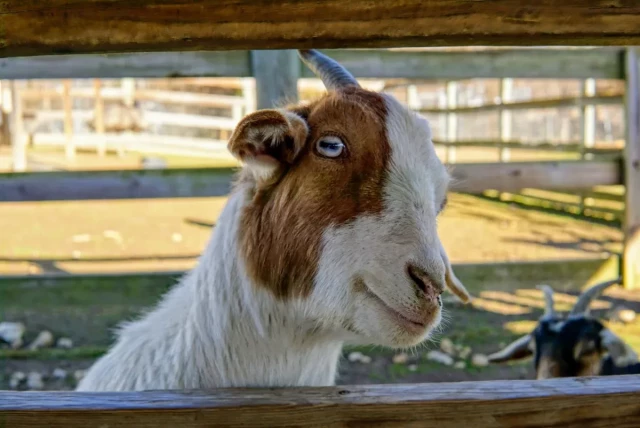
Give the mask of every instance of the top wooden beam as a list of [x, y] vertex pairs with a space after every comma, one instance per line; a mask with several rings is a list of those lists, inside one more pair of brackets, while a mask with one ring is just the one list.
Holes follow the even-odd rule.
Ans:
[[[624, 77], [623, 48], [615, 47], [580, 48], [519, 48], [459, 49], [423, 48], [419, 50], [409, 49], [349, 49], [327, 50], [323, 51], [342, 64], [358, 78], [444, 79], [489, 78], [587, 78], [620, 79]], [[5, 58], [0, 59], [0, 79], [29, 79], [155, 77], [251, 77], [255, 70], [250, 51], [199, 51], [195, 52], [168, 52], [55, 55]], [[301, 77], [315, 77], [309, 68], [299, 63]], [[222, 84], [218, 79], [214, 85]]]
[[613, 1], [607, 0], [498, 0], [488, 1], [466, 0], [403, 0], [383, 1], [355, 0], [289, 0], [274, 2], [247, 0], [7, 0], [0, 3], [0, 57], [85, 53], [259, 49], [376, 47], [482, 45], [640, 45], [640, 3], [628, 0]]

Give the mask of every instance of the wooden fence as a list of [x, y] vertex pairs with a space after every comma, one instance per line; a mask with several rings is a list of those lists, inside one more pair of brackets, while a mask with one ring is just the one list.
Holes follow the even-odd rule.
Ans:
[[224, 427], [296, 427], [305, 426], [328, 427], [363, 426], [388, 427], [503, 427], [636, 427], [640, 419], [640, 383], [637, 376], [614, 376], [586, 379], [559, 379], [536, 381], [494, 381], [424, 384], [354, 386], [315, 388], [223, 389], [212, 391], [163, 391], [132, 393], [34, 393], [0, 392], [0, 427], [59, 428], [96, 426], [121, 427], [182, 427], [189, 428], [219, 426]]
[[[632, 110], [638, 93], [626, 91], [626, 95], [597, 95], [591, 87], [594, 78], [621, 79], [631, 85], [629, 78], [637, 64], [634, 51], [619, 48], [509, 49], [484, 49], [471, 51], [411, 50], [338, 50], [330, 53], [352, 70], [357, 77], [407, 79], [449, 79], [452, 74], [460, 78], [503, 76], [500, 101], [493, 105], [461, 107], [449, 102], [445, 108], [423, 108], [419, 105], [411, 105], [425, 114], [445, 114], [447, 118], [446, 141], [435, 141], [445, 145], [452, 163], [451, 154], [457, 147], [493, 147], [500, 155], [499, 162], [483, 164], [456, 164], [453, 171], [458, 183], [453, 190], [477, 193], [488, 191], [517, 193], [554, 202], [555, 192], [580, 192], [581, 199], [573, 204], [581, 209], [590, 209], [594, 199], [621, 202], [622, 196], [600, 191], [595, 187], [626, 184], [624, 223], [634, 225], [636, 208], [629, 204], [634, 184], [624, 180], [622, 175], [635, 173], [633, 163], [617, 149], [593, 147], [593, 107], [598, 104], [625, 103], [628, 142], [635, 136]], [[0, 183], [0, 200], [73, 199], [80, 195], [106, 198], [184, 195], [197, 186], [184, 184], [207, 172], [193, 170], [158, 174], [136, 171], [90, 174], [76, 172], [34, 175], [28, 173], [9, 176]], [[268, 52], [234, 52], [197, 53], [210, 59], [197, 73], [218, 76], [233, 72], [240, 76], [249, 75], [257, 64], [267, 68], [270, 53], [272, 64], [282, 67], [287, 77], [273, 83], [268, 75], [255, 77], [256, 94], [241, 103], [239, 97], [201, 96], [174, 96], [162, 91], [139, 90], [134, 96], [146, 99], [185, 103], [205, 103], [231, 106], [233, 117], [226, 119], [210, 118], [205, 125], [232, 128], [240, 114], [250, 108], [270, 106], [279, 96], [295, 94], [299, 78], [311, 77], [294, 55]], [[512, 139], [507, 126], [501, 126], [499, 141], [456, 141], [456, 115], [471, 111], [499, 111], [502, 117], [517, 109], [558, 106], [581, 106], [583, 113], [583, 140], [560, 145], [544, 143], [526, 145]], [[105, 77], [127, 73], [133, 77], [146, 73], [145, 60], [151, 66], [162, 62], [158, 59], [134, 54], [114, 54], [110, 56], [43, 57], [19, 58], [14, 62], [7, 60], [0, 69], [0, 78], [15, 77], [24, 71], [42, 67], [41, 78], [63, 75], [68, 78], [83, 76], [91, 70]], [[508, 102], [507, 80], [521, 76], [547, 78], [585, 78], [585, 93], [578, 98]], [[556, 161], [507, 163], [509, 149], [526, 147], [549, 150], [577, 150], [584, 161]], [[156, 71], [162, 75], [189, 75], [188, 62], [181, 68], [175, 55], [197, 55], [189, 53], [165, 53], [166, 65]], [[15, 106], [8, 120], [13, 130], [23, 129], [23, 114], [20, 100], [15, 91], [12, 97]], [[95, 89], [71, 89], [67, 83], [60, 92], [54, 91], [46, 95], [89, 97], [98, 95]], [[19, 132], [11, 133], [16, 155], [24, 157], [26, 137]], [[119, 99], [128, 96], [123, 89], [102, 88], [97, 98]], [[214, 180], [210, 186], [201, 186], [193, 196], [219, 195], [218, 181]], [[70, 121], [73, 112], [66, 101], [64, 111], [44, 113]], [[174, 120], [168, 115], [153, 112], [150, 119], [164, 122]], [[54, 175], [59, 183], [77, 183], [77, 177], [85, 177], [80, 185], [55, 185]], [[448, 85], [448, 94], [455, 100], [455, 85]], [[35, 140], [51, 138], [45, 135], [35, 135]], [[112, 67], [104, 62], [111, 59], [118, 66]], [[43, 95], [26, 91], [25, 97]], [[627, 152], [635, 150], [632, 144], [626, 144]], [[190, 122], [180, 115], [178, 122]], [[177, 145], [169, 138], [166, 145]], [[495, 63], [502, 65], [498, 74]], [[73, 140], [67, 131], [66, 141]], [[617, 211], [599, 207], [601, 211]], [[399, 63], [412, 65], [400, 68]], [[539, 188], [547, 193], [540, 195]]]
[[[73, 87], [69, 80], [54, 81], [58, 86], [38, 87], [38, 81], [33, 85], [17, 87], [17, 110], [22, 112], [22, 129], [13, 129], [14, 141], [36, 146], [49, 145], [64, 147], [67, 157], [73, 158], [77, 148], [92, 148], [102, 155], [108, 150], [115, 150], [121, 155], [126, 151], [232, 160], [226, 149], [226, 139], [240, 117], [256, 108], [255, 82], [253, 78], [181, 79], [181, 83], [194, 89], [223, 88], [243, 94], [233, 96], [171, 90], [168, 84], [142, 81], [136, 88], [132, 78], [123, 78], [119, 86], [106, 86], [97, 78], [92, 86]], [[437, 147], [443, 147], [445, 163], [456, 163], [456, 149], [461, 148], [463, 156], [468, 149], [478, 149], [483, 156], [494, 153], [498, 162], [510, 162], [510, 152], [543, 152], [549, 154], [556, 152], [569, 156], [602, 160], [620, 157], [621, 147], [596, 145], [595, 133], [597, 105], [623, 105], [623, 94], [600, 94], [595, 91], [596, 79], [583, 79], [583, 95], [511, 102], [513, 78], [501, 78], [499, 98], [492, 104], [453, 106], [459, 92], [457, 80], [450, 80], [444, 84], [449, 100], [442, 108], [428, 107], [422, 105], [417, 88], [422, 79], [396, 79], [365, 81], [365, 87], [403, 92], [408, 104], [437, 123], [444, 117], [444, 128], [436, 140]], [[542, 190], [535, 188], [516, 189], [517, 194], [484, 190], [484, 195], [510, 200], [522, 200], [549, 207], [582, 214], [621, 220], [623, 216], [624, 195], [615, 189], [570, 190], [555, 187]], [[582, 110], [581, 139], [574, 141], [525, 142], [516, 138], [512, 129], [514, 111], [571, 108]], [[388, 51], [348, 51], [370, 66], [370, 76], [429, 76], [431, 72], [424, 65], [434, 52], [401, 52], [402, 56], [388, 55]], [[217, 115], [157, 111], [143, 111], [144, 129], [135, 133], [114, 129], [105, 123], [105, 107], [116, 102], [129, 105], [139, 102], [171, 107], [217, 109]], [[469, 134], [469, 125], [459, 123], [458, 114], [492, 113], [499, 114], [500, 136], [492, 140], [460, 140], [457, 129], [464, 128]], [[494, 62], [502, 59], [509, 72], [518, 62], [527, 58], [520, 51], [502, 50], [500, 55], [492, 51]], [[13, 165], [18, 172], [26, 167], [27, 150], [15, 143]], [[201, 128], [206, 134], [206, 138], [183, 135], [166, 135], [160, 130], [168, 126], [178, 127], [188, 133]], [[319, 81], [303, 77], [296, 83], [302, 93], [321, 91]], [[409, 61], [426, 72], [421, 75], [414, 70], [402, 71], [393, 60]], [[48, 105], [57, 100], [62, 101], [58, 110], [34, 108], [34, 102]], [[6, 73], [15, 73], [14, 68], [29, 70], [22, 58], [20, 63], [8, 63]], [[64, 132], [44, 131], [42, 127], [56, 122], [63, 124]], [[435, 52], [445, 57], [452, 67], [456, 65], [450, 58], [465, 59], [454, 52]], [[73, 127], [79, 122], [90, 125], [94, 132], [74, 132]], [[541, 61], [547, 60], [550, 51], [537, 49], [534, 56]], [[10, 117], [11, 105], [2, 104], [5, 117]], [[72, 108], [75, 100], [85, 101], [84, 108]], [[74, 67], [87, 66], [86, 61], [69, 64]], [[355, 60], [337, 50], [338, 57], [342, 54], [347, 62]], [[611, 49], [599, 50], [604, 57], [610, 55]], [[589, 61], [603, 66], [594, 55]], [[582, 49], [580, 53], [593, 55], [593, 51]], [[605, 75], [611, 77], [616, 75], [612, 70]], [[31, 59], [40, 65], [43, 59]], [[22, 132], [26, 135], [21, 139], [16, 136]], [[608, 61], [618, 61], [613, 55]], [[57, 61], [70, 62], [63, 57]], [[593, 66], [593, 73], [598, 74], [597, 68]], [[354, 62], [353, 67], [363, 67]]]
[[[625, 194], [604, 186], [622, 186], [622, 147], [595, 144], [595, 108], [601, 105], [626, 106], [625, 94], [598, 93], [595, 89], [596, 79], [627, 81], [626, 54], [623, 48], [500, 48], [472, 50], [411, 49], [389, 50], [337, 50], [329, 52], [360, 78], [380, 79], [369, 86], [394, 92], [404, 91], [409, 106], [433, 119], [444, 117], [444, 129], [434, 142], [444, 149], [444, 161], [455, 165], [452, 172], [458, 179], [453, 190], [484, 194], [502, 199], [531, 201], [536, 204], [581, 213], [625, 221]], [[92, 87], [71, 87], [68, 80], [58, 89], [22, 89], [15, 95], [16, 113], [6, 112], [7, 119], [13, 119], [14, 165], [25, 165], [25, 143], [65, 145], [71, 157], [76, 147], [90, 146], [102, 153], [109, 147], [119, 150], [154, 150], [165, 153], [210, 156], [227, 156], [225, 138], [243, 114], [257, 107], [266, 107], [282, 96], [296, 99], [297, 93], [290, 86], [308, 90], [312, 74], [290, 53], [230, 51], [195, 53], [124, 54], [34, 57], [6, 60], [0, 69], [0, 78], [29, 77], [85, 77], [95, 72], [98, 77], [121, 76], [147, 76], [151, 66], [161, 75], [213, 75], [218, 79], [185, 79], [185, 83], [223, 86], [240, 90], [242, 97], [178, 92], [160, 88], [132, 88], [124, 84], [120, 87], [103, 87], [98, 79]], [[206, 171], [184, 170], [169, 174], [132, 171], [94, 174], [79, 172], [56, 173], [58, 186], [51, 181], [52, 175], [17, 174], [0, 184], [0, 200], [59, 200], [83, 197], [97, 198], [189, 196], [187, 189], [196, 189], [186, 181], [200, 182]], [[144, 120], [152, 124], [172, 124], [185, 127], [202, 127], [219, 131], [218, 138], [189, 138], [148, 134], [117, 134], [95, 125], [97, 133], [74, 135], [67, 124], [64, 133], [20, 132], [24, 127], [24, 116], [32, 115], [34, 123], [57, 119], [65, 124], [79, 118], [88, 122], [104, 114], [104, 102], [127, 99], [177, 105], [222, 107], [227, 109], [226, 117], [201, 116], [153, 111], [145, 113]], [[580, 138], [575, 140], [526, 142], [516, 139], [512, 129], [514, 111], [561, 107], [579, 109], [581, 116]], [[511, 101], [513, 79], [533, 76], [545, 79], [582, 79], [582, 92], [572, 97]], [[461, 106], [456, 103], [459, 79], [500, 77], [500, 96], [492, 104]], [[499, 136], [492, 140], [461, 140], [459, 115], [488, 112], [499, 114]], [[423, 81], [446, 81], [447, 103], [438, 108], [422, 105], [415, 87]], [[510, 153], [521, 150], [555, 152], [574, 156], [576, 160], [512, 163]], [[495, 151], [496, 161], [479, 166], [456, 162], [456, 150], [479, 148]], [[33, 112], [22, 107], [23, 102], [44, 97], [60, 97], [63, 110]], [[287, 78], [275, 83], [268, 78], [276, 72], [249, 78], [258, 65], [268, 68], [269, 55], [273, 64], [280, 66], [288, 61]], [[221, 195], [218, 178], [200, 187], [192, 196]], [[71, 98], [93, 100], [94, 109], [72, 110]], [[197, 62], [201, 62], [196, 72], [188, 61]], [[34, 74], [39, 67], [48, 73]]]
[[[11, 0], [2, 3], [0, 56], [212, 49], [371, 47], [446, 44], [570, 44], [631, 45], [640, 43], [640, 5], [593, 0], [553, 2], [482, 2], [463, 0], [425, 2], [417, 0], [387, 2], [349, 1], [244, 2], [170, 1], [146, 1], [74, 2], [55, 0], [40, 3]], [[359, 426], [371, 424], [378, 426], [556, 426], [560, 427], [633, 426], [640, 424], [640, 383], [637, 375], [605, 378], [446, 384], [250, 390], [221, 390], [213, 392], [67, 393], [0, 393], [0, 426], [36, 426], [59, 427], [96, 425], [121, 426]], [[467, 180], [466, 191], [480, 187], [508, 190], [518, 187], [552, 187], [563, 183], [575, 188], [589, 188], [596, 184], [626, 184], [624, 279], [626, 285], [640, 284], [640, 142], [639, 78], [636, 51], [630, 47], [622, 57], [619, 49], [599, 57], [598, 50], [556, 52], [552, 54], [594, 58], [595, 63], [573, 62], [568, 69], [587, 69], [626, 78], [625, 102], [627, 134], [624, 156], [620, 161], [529, 163], [515, 166], [504, 163], [485, 165], [456, 165], [455, 174]], [[223, 76], [233, 69], [244, 77], [250, 64], [261, 64], [257, 77], [258, 100], [268, 100], [261, 93], [291, 94], [291, 83], [296, 81], [301, 67], [282, 64], [282, 57], [294, 58], [289, 52], [273, 56], [269, 68], [264, 65], [271, 56], [263, 51], [254, 55], [221, 53], [251, 61], [226, 63]], [[187, 63], [174, 62], [152, 70], [139, 64], [130, 69], [105, 70], [99, 67], [107, 58], [87, 59], [88, 65], [76, 69], [68, 66], [35, 68], [39, 58], [21, 58], [16, 64], [46, 78], [48, 72], [66, 78], [88, 70], [132, 76], [135, 72], [160, 75], [166, 72], [220, 75], [222, 67], [200, 60], [197, 72]], [[84, 189], [100, 194], [106, 181], [121, 195], [127, 195], [133, 187], [145, 188], [144, 172], [131, 172], [134, 181], [87, 180]], [[0, 196], [14, 188], [11, 198], [21, 198], [33, 174], [20, 174], [0, 179]], [[189, 194], [171, 175], [154, 177], [164, 185], [165, 193]], [[486, 58], [489, 66], [468, 69], [469, 74], [493, 69], [493, 52], [473, 56], [467, 64]], [[544, 74], [529, 50], [528, 68], [520, 66], [519, 72]], [[284, 75], [268, 89], [267, 70], [278, 66]], [[66, 176], [42, 173], [41, 185]], [[451, 79], [441, 70], [432, 70], [433, 77]], [[10, 77], [11, 60], [0, 71]], [[564, 73], [564, 68], [545, 64], [549, 69]], [[65, 185], [57, 185], [62, 193], [70, 194]], [[358, 76], [361, 70], [345, 62]], [[412, 68], [409, 63], [396, 62], [404, 68]], [[409, 55], [405, 52], [391, 52], [387, 55]], [[353, 53], [353, 59], [370, 52]], [[512, 77], [517, 66], [504, 77]]]

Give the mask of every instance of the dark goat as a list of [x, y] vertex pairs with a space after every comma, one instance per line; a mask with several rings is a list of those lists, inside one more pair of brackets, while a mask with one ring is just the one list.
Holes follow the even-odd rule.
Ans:
[[589, 305], [593, 299], [610, 286], [621, 283], [619, 279], [596, 284], [581, 295], [568, 315], [557, 314], [554, 310], [553, 290], [548, 286], [541, 286], [545, 297], [545, 312], [532, 332], [518, 339], [500, 351], [489, 356], [489, 362], [498, 363], [522, 359], [533, 355], [537, 379], [602, 375], [627, 374], [640, 374], [640, 363], [636, 354], [626, 343], [607, 328], [598, 320], [589, 315]]

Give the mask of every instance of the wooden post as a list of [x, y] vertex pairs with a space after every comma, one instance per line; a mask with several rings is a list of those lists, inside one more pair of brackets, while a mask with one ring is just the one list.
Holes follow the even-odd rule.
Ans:
[[132, 78], [124, 78], [121, 82], [121, 86], [123, 90], [123, 101], [125, 106], [130, 107], [134, 106], [135, 98], [135, 80]]
[[242, 92], [244, 100], [244, 113], [245, 115], [255, 111], [256, 109], [256, 84], [254, 78], [242, 78]]
[[[438, 140], [446, 142], [447, 136], [447, 125], [448, 115], [440, 113], [438, 116], [438, 126], [439, 130], [437, 138]], [[438, 103], [437, 107], [442, 110], [446, 110], [447, 106], [447, 99], [446, 86], [444, 90], [438, 89]]]
[[11, 107], [9, 125], [10, 123], [10, 134], [12, 141], [12, 170], [15, 172], [21, 172], [26, 171], [27, 167], [26, 142], [23, 119], [22, 104], [20, 94], [15, 81], [11, 81], [10, 85], [11, 97]]
[[253, 75], [255, 77], [257, 109], [272, 108], [284, 102], [293, 103], [298, 101], [298, 94], [297, 85], [300, 75], [301, 63], [298, 58], [295, 50], [263, 50], [259, 51], [251, 51], [251, 59]]
[[[121, 87], [123, 91], [123, 103], [125, 108], [134, 108], [135, 98], [135, 80], [132, 78], [123, 78], [121, 81]], [[120, 138], [117, 148], [117, 152], [118, 156], [123, 157], [125, 154], [125, 142]], [[123, 135], [130, 135], [132, 131], [125, 130]]]
[[0, 92], [1, 114], [2, 125], [0, 137], [3, 145], [10, 145], [11, 140], [10, 133], [10, 114], [9, 116], [11, 102], [10, 97], [11, 95], [8, 81], [0, 81]]
[[[500, 136], [501, 146], [499, 150], [499, 162], [508, 162], [510, 159], [510, 150], [508, 147], [504, 147], [504, 143], [512, 139], [512, 113], [509, 109], [501, 108], [499, 120], [500, 126]], [[513, 79], [509, 78], [504, 78], [500, 80], [500, 100], [501, 104], [511, 101], [513, 88]]]
[[93, 85], [94, 87], [94, 131], [101, 136], [97, 146], [97, 152], [99, 156], [105, 156], [106, 152], [106, 140], [104, 135], [105, 131], [104, 116], [104, 101], [102, 97], [102, 83], [100, 79], [94, 79]]
[[[580, 149], [580, 158], [583, 160], [593, 160], [593, 153], [588, 153], [586, 149], [594, 147], [595, 143], [596, 113], [595, 105], [588, 105], [583, 102], [580, 111], [581, 118], [582, 142]], [[587, 97], [592, 97], [596, 95], [596, 80], [592, 78], [588, 79], [584, 79], [581, 83], [580, 92], [580, 98], [584, 102]], [[585, 207], [591, 203], [592, 199], [583, 197], [584, 192], [579, 191], [580, 198], [579, 203], [580, 212], [582, 213]]]
[[63, 99], [64, 121], [65, 145], [65, 150], [66, 158], [70, 160], [74, 159], [76, 154], [75, 146], [73, 136], [73, 121], [72, 114], [73, 100], [71, 96], [71, 81], [66, 79], [63, 83]]
[[635, 289], [640, 288], [640, 76], [638, 54], [637, 48], [629, 47], [626, 52], [626, 89], [625, 93], [626, 119], [626, 139], [624, 155], [625, 207], [625, 219], [624, 223], [625, 241], [622, 270], [624, 287], [628, 289]]
[[407, 95], [406, 93], [407, 101], [407, 105], [410, 109], [415, 110], [420, 109], [421, 105], [419, 98], [418, 90], [416, 85], [411, 84], [407, 86]]
[[[447, 113], [447, 122], [446, 141], [449, 143], [455, 142], [457, 138], [457, 117], [456, 113]], [[458, 84], [454, 81], [447, 82], [447, 109], [453, 109], [457, 107]], [[448, 144], [447, 145], [445, 151], [445, 164], [455, 163], [456, 148]]]
[[[582, 122], [583, 132], [582, 138], [583, 146], [585, 149], [594, 147], [595, 143], [596, 125], [596, 106], [592, 104], [583, 104], [582, 111]], [[586, 98], [596, 96], [596, 79], [586, 79], [583, 83], [583, 87], [582, 96]], [[589, 160], [593, 159], [593, 154], [584, 152], [583, 149], [582, 158]]]

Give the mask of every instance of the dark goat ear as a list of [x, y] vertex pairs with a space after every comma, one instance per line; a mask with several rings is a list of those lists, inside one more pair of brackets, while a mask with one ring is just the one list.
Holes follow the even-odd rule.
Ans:
[[639, 362], [638, 361], [638, 356], [634, 350], [623, 340], [609, 329], [605, 328], [600, 333], [600, 337], [602, 345], [607, 351], [615, 364], [619, 366], [623, 366]]
[[521, 337], [505, 347], [504, 349], [488, 356], [489, 363], [500, 363], [509, 361], [518, 360], [532, 356], [533, 354], [534, 343], [533, 338], [530, 334]]

